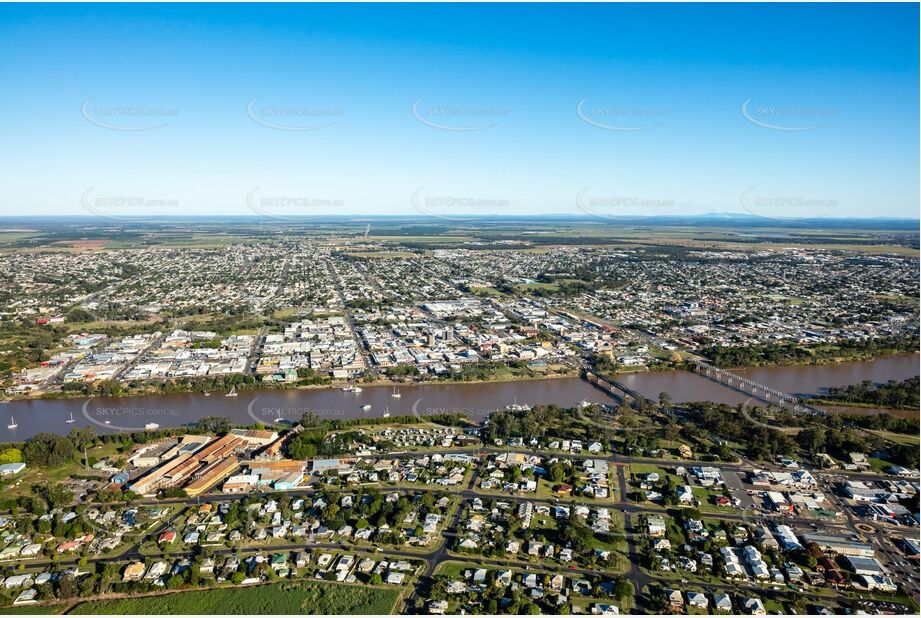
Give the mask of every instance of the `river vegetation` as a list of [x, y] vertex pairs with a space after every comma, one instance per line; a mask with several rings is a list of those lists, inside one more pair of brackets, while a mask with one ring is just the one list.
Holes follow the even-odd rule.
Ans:
[[[697, 402], [685, 405], [686, 418], [700, 429], [714, 434], [725, 440], [742, 444], [745, 455], [757, 459], [770, 459], [779, 455], [792, 455], [795, 451], [798, 445], [791, 436], [781, 431], [753, 421], [743, 413], [741, 406], [735, 408], [727, 404], [708, 402]], [[757, 415], [759, 410], [755, 409], [751, 413]]]
[[[921, 404], [921, 391], [919, 391], [919, 376], [915, 376], [899, 382], [892, 379], [883, 384], [878, 384], [866, 379], [858, 384], [833, 387], [829, 388], [827, 394], [822, 395], [821, 400], [852, 405], [865, 405], [876, 407], [894, 409], [918, 409]], [[876, 427], [880, 429], [889, 429], [885, 427]]]
[[491, 444], [497, 439], [505, 439], [515, 437], [526, 439], [533, 438], [552, 437], [561, 439], [600, 440], [610, 441], [614, 437], [613, 430], [604, 429], [590, 419], [587, 412], [576, 408], [565, 408], [553, 405], [524, 407], [517, 409], [504, 409], [492, 413], [482, 428], [481, 437], [486, 444]]
[[[918, 420], [889, 418], [885, 421], [881, 417], [850, 415], [808, 416], [754, 407], [748, 409], [710, 402], [698, 402], [685, 405], [685, 418], [700, 430], [710, 432], [725, 440], [739, 444], [745, 455], [754, 459], [769, 460], [779, 456], [791, 456], [800, 453], [810, 456], [824, 453], [847, 462], [851, 453], [866, 453], [885, 461], [909, 468], [917, 468], [920, 462], [917, 445], [892, 443], [866, 430], [876, 424], [891, 431], [895, 428], [910, 431], [913, 422], [916, 429]], [[684, 425], [681, 433], [687, 437], [689, 430]]]
[[865, 340], [842, 341], [833, 345], [825, 344], [810, 346], [794, 343], [747, 346], [709, 346], [702, 351], [703, 355], [712, 361], [714, 365], [725, 368], [750, 366], [816, 364], [842, 361], [871, 359], [886, 355], [905, 352], [917, 352], [920, 338], [916, 337], [882, 337]]
[[331, 379], [317, 374], [313, 369], [298, 369], [296, 382], [269, 382], [260, 380], [258, 375], [240, 373], [210, 376], [187, 377], [157, 380], [132, 380], [124, 382], [113, 380], [104, 380], [96, 382], [71, 382], [63, 384], [59, 393], [50, 392], [43, 394], [42, 398], [53, 399], [80, 397], [108, 397], [162, 395], [201, 392], [225, 392], [233, 388], [240, 390], [266, 390], [289, 389], [301, 386], [327, 385], [331, 383]]

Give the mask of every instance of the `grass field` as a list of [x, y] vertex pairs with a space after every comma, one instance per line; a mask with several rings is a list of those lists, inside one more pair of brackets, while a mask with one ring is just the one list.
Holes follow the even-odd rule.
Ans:
[[919, 446], [919, 436], [917, 435], [902, 434], [883, 430], [867, 430], [867, 431], [884, 439], [897, 444]]
[[146, 320], [99, 320], [87, 322], [70, 322], [66, 323], [66, 328], [71, 332], [91, 332], [100, 330], [108, 327], [123, 328], [127, 329], [136, 328], [142, 328], [161, 321], [159, 318], [153, 318]]
[[503, 297], [505, 295], [497, 289], [493, 287], [475, 286], [471, 286], [470, 291], [474, 294], [480, 296]]
[[48, 615], [61, 614], [67, 607], [67, 605], [22, 605], [20, 606], [0, 608], [0, 615]]
[[184, 592], [153, 596], [82, 603], [72, 609], [69, 614], [139, 614], [143, 615], [166, 614], [232, 614], [236, 615], [325, 614], [357, 615], [368, 614], [391, 614], [400, 595], [400, 590], [363, 586], [304, 581], [288, 583]]

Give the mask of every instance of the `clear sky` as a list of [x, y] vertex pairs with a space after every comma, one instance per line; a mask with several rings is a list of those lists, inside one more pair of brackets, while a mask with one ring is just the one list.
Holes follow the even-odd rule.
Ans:
[[75, 214], [141, 215], [152, 214], [429, 214], [446, 217], [485, 214], [694, 214], [733, 212], [778, 216], [919, 216], [919, 115], [918, 6], [913, 4], [713, 5], [121, 5], [0, 5], [0, 178], [2, 215]]

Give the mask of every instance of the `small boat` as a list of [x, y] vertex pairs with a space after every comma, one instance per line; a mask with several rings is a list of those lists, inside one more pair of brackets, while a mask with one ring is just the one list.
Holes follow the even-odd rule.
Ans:
[[284, 422], [284, 418], [280, 417], [276, 417], [278, 418], [274, 419], [274, 423], [279, 424], [283, 423]]
[[103, 422], [107, 425], [111, 424], [111, 421], [109, 420], [107, 420]]
[[395, 398], [399, 398], [402, 396], [400, 392], [398, 391], [396, 387], [394, 387], [394, 389], [392, 393], [391, 392], [391, 396]]
[[382, 418], [388, 418], [391, 416], [389, 412], [389, 408], [386, 408], [384, 413], [382, 416]]
[[18, 426], [13, 418], [11, 416], [11, 420], [7, 427], [10, 429], [14, 429], [18, 427]]
[[211, 393], [207, 391], [204, 391], [203, 394], [206, 397], [210, 397], [211, 395]]
[[224, 396], [228, 397], [234, 397], [239, 396], [234, 385], [229, 392]]
[[70, 424], [76, 422], [71, 411], [69, 419], [65, 421], [66, 423]]
[[517, 401], [517, 396], [516, 396], [513, 404], [510, 404], [505, 407], [505, 411], [531, 411], [531, 406], [524, 404], [519, 404]]
[[595, 404], [586, 400], [582, 400], [579, 405], [582, 408], [586, 408], [591, 406]]
[[159, 424], [155, 423], [146, 423], [144, 427], [145, 430], [155, 430], [160, 428]]
[[354, 385], [348, 385], [350, 386], [343, 387], [342, 390], [344, 392], [356, 393], [360, 393], [364, 390], [362, 388]]
[[365, 404], [360, 407], [364, 410], [368, 410], [372, 408], [371, 404]]

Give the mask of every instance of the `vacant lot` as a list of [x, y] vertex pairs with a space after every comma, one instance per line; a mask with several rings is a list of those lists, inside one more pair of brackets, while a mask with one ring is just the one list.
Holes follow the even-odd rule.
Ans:
[[282, 614], [333, 614], [354, 615], [391, 613], [399, 597], [400, 590], [316, 582], [289, 583], [185, 592], [127, 599], [90, 602], [77, 605], [69, 614], [134, 614], [153, 615], [180, 614], [184, 615], [197, 614], [277, 615]]

